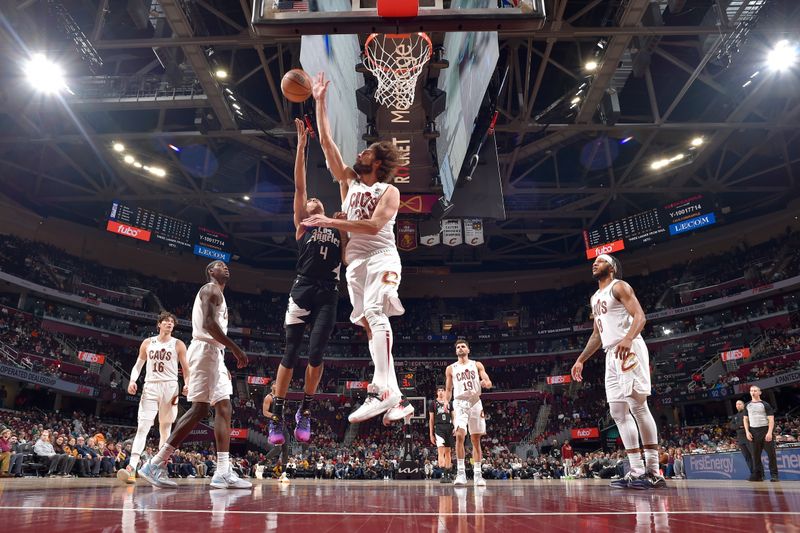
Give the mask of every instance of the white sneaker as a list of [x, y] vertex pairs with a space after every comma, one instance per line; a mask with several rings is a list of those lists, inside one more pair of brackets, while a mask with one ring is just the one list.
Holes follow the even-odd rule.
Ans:
[[409, 419], [413, 415], [415, 410], [413, 406], [406, 398], [403, 398], [398, 404], [391, 408], [384, 414], [383, 421], [384, 425], [388, 425], [396, 421], [404, 419]]
[[368, 386], [368, 393], [367, 397], [361, 406], [348, 416], [349, 423], [359, 423], [365, 421], [386, 411], [400, 402], [402, 396], [387, 389], [382, 391], [373, 385]]
[[211, 488], [241, 489], [248, 489], [252, 488], [252, 483], [249, 482], [240, 478], [230, 469], [226, 474], [215, 473], [210, 484]]
[[287, 475], [284, 471], [284, 473], [282, 473], [278, 480], [281, 483], [289, 483], [290, 481], [290, 477], [289, 479]]
[[466, 476], [465, 471], [459, 471], [455, 479], [453, 484], [457, 486], [461, 485], [465, 485], [467, 484], [467, 480]]
[[173, 488], [177, 487], [177, 483], [169, 479], [167, 468], [163, 466], [156, 465], [150, 462], [146, 462], [138, 471], [139, 476], [144, 479], [149, 483], [154, 486], [162, 488]]
[[479, 487], [484, 487], [486, 486], [486, 482], [480, 473], [476, 473], [478, 474], [474, 474], [474, 486]]

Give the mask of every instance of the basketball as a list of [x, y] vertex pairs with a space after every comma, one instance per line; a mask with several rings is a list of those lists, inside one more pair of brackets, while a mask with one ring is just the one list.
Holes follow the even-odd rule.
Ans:
[[292, 69], [285, 74], [281, 81], [281, 90], [286, 99], [295, 103], [300, 103], [306, 100], [311, 96], [312, 90], [312, 81], [309, 75], [301, 69]]

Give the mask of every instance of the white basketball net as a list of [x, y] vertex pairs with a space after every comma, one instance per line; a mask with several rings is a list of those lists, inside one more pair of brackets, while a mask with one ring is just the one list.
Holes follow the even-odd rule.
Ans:
[[372, 34], [365, 44], [364, 65], [377, 78], [378, 86], [374, 96], [379, 103], [390, 108], [405, 110], [409, 109], [414, 101], [416, 82], [431, 55], [431, 41], [427, 35], [421, 32], [409, 34]]

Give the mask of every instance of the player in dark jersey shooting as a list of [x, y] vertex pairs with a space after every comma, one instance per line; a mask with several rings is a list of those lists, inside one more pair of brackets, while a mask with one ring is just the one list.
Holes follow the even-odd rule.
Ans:
[[306, 326], [311, 326], [308, 354], [308, 364], [305, 371], [304, 398], [295, 415], [296, 427], [294, 431], [295, 438], [300, 442], [308, 442], [311, 437], [311, 403], [323, 373], [323, 355], [334, 327], [339, 296], [338, 285], [346, 236], [334, 228], [312, 227], [303, 226], [301, 222], [312, 215], [324, 215], [324, 207], [320, 199], [307, 197], [305, 152], [308, 133], [303, 121], [295, 118], [298, 140], [295, 167], [294, 221], [298, 249], [297, 276], [291, 288], [285, 321], [286, 341], [285, 353], [277, 372], [268, 439], [272, 445], [282, 445], [285, 440], [284, 406]]

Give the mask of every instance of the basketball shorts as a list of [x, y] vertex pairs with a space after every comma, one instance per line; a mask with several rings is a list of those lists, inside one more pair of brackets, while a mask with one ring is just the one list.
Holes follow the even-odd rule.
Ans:
[[231, 379], [224, 363], [224, 351], [219, 347], [206, 341], [192, 340], [187, 352], [187, 356], [190, 370], [187, 398], [189, 402], [197, 402], [208, 403], [212, 406], [222, 400], [229, 399], [233, 392]]
[[355, 259], [348, 265], [346, 277], [350, 299], [353, 309], [350, 319], [353, 323], [359, 325], [365, 314], [365, 310], [371, 308], [381, 309], [388, 317], [401, 315], [405, 312], [398, 295], [398, 290], [401, 280], [402, 267], [399, 255], [396, 250], [387, 249], [362, 259]]
[[606, 352], [605, 385], [607, 401], [623, 401], [635, 392], [646, 395], [651, 395], [651, 383], [649, 357], [648, 349], [643, 339], [635, 339], [631, 346], [631, 350], [625, 360], [618, 359], [615, 354], [616, 346], [609, 348]]
[[138, 420], [143, 421], [154, 422], [157, 413], [160, 424], [174, 422], [177, 416], [178, 406], [179, 385], [177, 381], [159, 381], [157, 382], [146, 382], [143, 388], [138, 413]]
[[434, 435], [436, 443], [437, 448], [442, 447], [452, 448], [454, 446], [454, 442], [453, 427], [448, 425], [435, 425], [434, 430]]
[[314, 323], [317, 319], [329, 321], [331, 328], [335, 323], [339, 295], [336, 282], [315, 280], [304, 276], [298, 276], [294, 281], [291, 289], [285, 319], [285, 325]]
[[472, 400], [461, 400], [455, 399], [453, 402], [453, 424], [456, 429], [466, 429], [471, 434], [486, 434], [486, 422], [481, 400], [474, 401]]

